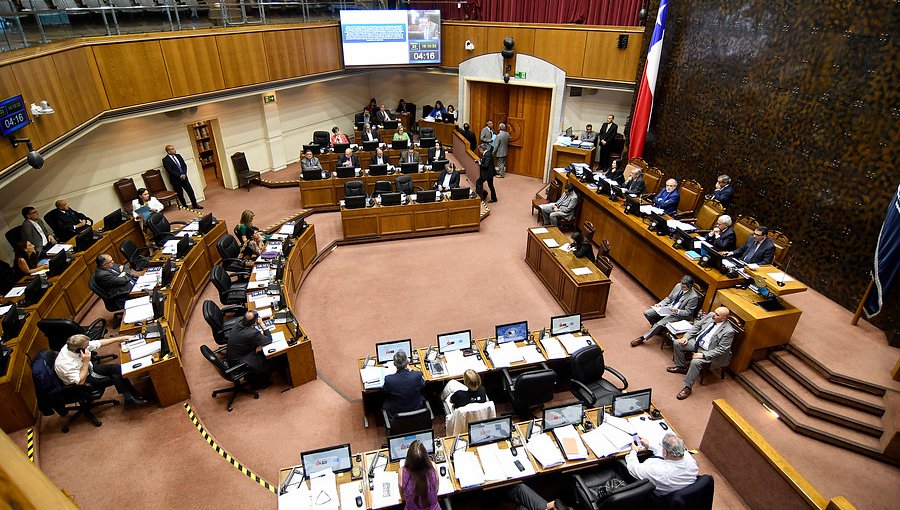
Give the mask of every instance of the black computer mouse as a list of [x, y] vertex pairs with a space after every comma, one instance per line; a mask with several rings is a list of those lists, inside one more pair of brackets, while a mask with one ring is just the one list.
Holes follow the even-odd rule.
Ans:
[[513, 457], [517, 456], [517, 448], [513, 446], [513, 447], [510, 448], [510, 451]]
[[669, 428], [665, 422], [660, 421], [659, 423], [660, 427], [664, 430], [668, 430]]
[[440, 469], [440, 476], [446, 476], [447, 472], [446, 466], [441, 466]]
[[355, 498], [356, 506], [358, 507], [362, 507], [363, 505], [363, 499], [361, 495], [359, 495]]

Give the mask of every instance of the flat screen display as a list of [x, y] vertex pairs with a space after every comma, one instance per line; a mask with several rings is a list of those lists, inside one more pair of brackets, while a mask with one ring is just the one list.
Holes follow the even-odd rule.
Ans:
[[511, 439], [512, 424], [510, 416], [503, 418], [499, 418], [470, 423], [468, 427], [470, 446], [477, 446]]
[[336, 473], [350, 471], [352, 466], [351, 459], [350, 444], [346, 444], [337, 446], [316, 450], [301, 453], [301, 460], [304, 470], [305, 475], [308, 477], [319, 471], [329, 468]]
[[578, 332], [581, 328], [581, 314], [572, 314], [574, 315], [559, 316], [551, 318], [551, 335], [555, 336], [570, 333]]
[[2, 136], [7, 136], [27, 125], [31, 123], [28, 115], [26, 105], [21, 94], [5, 100], [0, 101], [0, 125], [2, 125]]
[[408, 65], [422, 64], [433, 65], [440, 64], [441, 50], [441, 22], [439, 10], [341, 10], [340, 15], [342, 49], [345, 66]]
[[406, 353], [408, 358], [412, 358], [412, 353], [411, 340], [409, 339], [378, 343], [376, 345], [376, 350], [377, 362], [380, 364], [388, 363], [392, 361], [395, 353], [402, 350]]
[[510, 342], [525, 341], [528, 337], [528, 328], [527, 321], [495, 326], [495, 331], [498, 344]]
[[577, 424], [582, 421], [583, 407], [581, 403], [565, 405], [545, 409], [543, 413], [543, 424], [544, 430], [551, 430], [558, 427]]
[[471, 348], [471, 330], [466, 330], [457, 332], [441, 334], [437, 336], [438, 345], [440, 353], [444, 353], [457, 350], [467, 349]]
[[612, 403], [612, 414], [618, 417], [631, 415], [649, 411], [651, 402], [651, 389], [633, 391], [615, 396]]
[[422, 442], [428, 454], [434, 454], [434, 439], [432, 429], [414, 433], [395, 436], [390, 437], [388, 442], [389, 456], [390, 462], [396, 462], [405, 459], [408, 450], [413, 441], [418, 440]]

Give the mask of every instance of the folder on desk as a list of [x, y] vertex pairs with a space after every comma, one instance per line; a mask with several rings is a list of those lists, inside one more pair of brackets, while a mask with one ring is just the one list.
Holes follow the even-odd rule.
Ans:
[[567, 426], [557, 427], [552, 431], [556, 438], [566, 459], [570, 461], [577, 460], [586, 459], [589, 454], [577, 431], [572, 424]]
[[547, 433], [541, 433], [532, 436], [530, 440], [526, 442], [526, 449], [541, 465], [545, 469], [560, 465], [562, 465], [565, 461], [556, 444]]
[[564, 358], [567, 356], [566, 352], [556, 337], [548, 337], [541, 340], [541, 343], [546, 351], [548, 359], [557, 359]]
[[693, 326], [690, 322], [686, 320], [680, 320], [682, 321], [672, 322], [666, 324], [666, 329], [675, 335], [683, 333], [689, 330]]
[[382, 470], [375, 472], [373, 479], [374, 490], [370, 491], [372, 498], [372, 504], [373, 508], [381, 508], [396, 505], [400, 503], [400, 499], [398, 477], [398, 471], [393, 471]]
[[496, 443], [489, 444], [476, 447], [477, 454], [484, 474], [485, 481], [498, 481], [507, 479], [506, 473], [498, 457], [499, 448]]
[[474, 453], [469, 451], [459, 451], [453, 457], [453, 461], [454, 471], [461, 487], [466, 488], [484, 484], [485, 480], [485, 475], [478, 459]]
[[551, 238], [547, 238], [545, 239], [541, 239], [548, 248], [555, 248], [559, 247], [559, 244], [555, 239]]
[[611, 456], [621, 451], [622, 449], [614, 445], [606, 436], [603, 430], [599, 427], [581, 436], [583, 440], [595, 455], [600, 458]]
[[570, 333], [569, 333], [555, 337], [562, 343], [562, 344], [570, 355], [587, 346], [587, 340], [589, 337], [580, 335], [576, 336]]
[[546, 361], [546, 359], [538, 350], [537, 345], [525, 345], [520, 347], [519, 346], [519, 351], [522, 355], [525, 362], [528, 363], [540, 363]]

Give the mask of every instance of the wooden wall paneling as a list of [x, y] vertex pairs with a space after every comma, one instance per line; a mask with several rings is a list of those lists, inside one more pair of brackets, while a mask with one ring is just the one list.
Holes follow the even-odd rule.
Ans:
[[570, 76], [581, 76], [583, 67], [584, 55], [588, 50], [586, 43], [587, 39], [585, 30], [542, 29], [535, 32], [533, 55], [549, 62], [562, 69]]
[[[55, 53], [51, 56], [59, 78], [65, 87], [66, 101], [71, 114], [72, 125], [77, 126], [100, 114], [109, 107], [92, 51], [88, 48], [76, 48], [65, 52]], [[51, 103], [55, 110], [57, 105]]]
[[507, 161], [508, 171], [541, 179], [544, 173], [544, 165], [548, 135], [552, 91], [548, 88], [524, 86], [512, 86], [507, 88], [509, 92], [509, 110], [510, 152]]
[[271, 80], [278, 80], [303, 76], [307, 73], [306, 60], [304, 50], [303, 34], [301, 30], [281, 30], [265, 32], [263, 36], [268, 64], [269, 76]]
[[[586, 78], [621, 81], [634, 82], [637, 78], [637, 71], [641, 50], [643, 37], [641, 33], [629, 32], [609, 32], [591, 31], [586, 33], [586, 47], [591, 49], [583, 53], [584, 60], [582, 72], [579, 76]], [[629, 36], [627, 49], [617, 49], [618, 37], [623, 33]]]
[[[488, 35], [485, 28], [472, 25], [466, 25], [446, 24], [442, 24], [442, 66], [449, 67], [458, 67], [460, 62], [471, 58], [489, 53], [488, 46]], [[466, 40], [471, 40], [475, 47], [474, 51], [469, 51], [465, 50], [464, 45]]]
[[173, 95], [159, 41], [136, 41], [124, 43], [99, 45], [92, 48], [111, 109], [168, 99], [172, 99]]
[[[503, 39], [507, 36], [511, 36], [514, 40], [514, 49], [517, 54], [526, 54], [533, 55], [534, 49], [534, 41], [536, 29], [532, 28], [502, 27], [489, 27], [485, 39], [487, 52], [492, 53], [498, 53], [504, 50]], [[510, 72], [512, 76], [515, 72], [515, 57], [507, 62], [513, 66]]]
[[215, 38], [217, 46], [226, 88], [230, 88], [266, 82], [269, 78], [262, 33], [244, 33], [242, 34], [220, 35]]
[[302, 48], [304, 53], [307, 73], [314, 74], [343, 69], [342, 56], [340, 46], [340, 27], [336, 25], [332, 27], [309, 28], [302, 30], [303, 42]]
[[225, 82], [215, 37], [184, 37], [178, 38], [161, 40], [160, 43], [174, 96], [179, 97], [225, 89]]
[[39, 104], [43, 100], [47, 100], [56, 113], [51, 115], [35, 116], [29, 112], [33, 128], [39, 133], [40, 146], [44, 145], [66, 133], [74, 127], [73, 119], [65, 90], [67, 85], [61, 81], [51, 56], [42, 56], [11, 65], [14, 74], [28, 78], [22, 80], [24, 97], [26, 106], [35, 103]]

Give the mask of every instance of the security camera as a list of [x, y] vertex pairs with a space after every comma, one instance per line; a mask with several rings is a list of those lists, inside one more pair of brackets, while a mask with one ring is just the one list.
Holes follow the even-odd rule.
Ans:
[[474, 51], [475, 47], [471, 40], [466, 40], [465, 43], [465, 49], [468, 51]]
[[40, 105], [33, 103], [31, 105], [31, 112], [33, 116], [37, 117], [43, 115], [47, 115], [55, 113], [55, 110], [49, 105], [48, 101], [44, 100], [45, 101], [41, 101]]
[[14, 148], [18, 147], [19, 143], [25, 143], [29, 151], [26, 156], [27, 163], [34, 168], [39, 169], [43, 167], [44, 163], [44, 158], [40, 153], [33, 148], [31, 140], [27, 138], [16, 138], [11, 136], [10, 141], [13, 147]]

